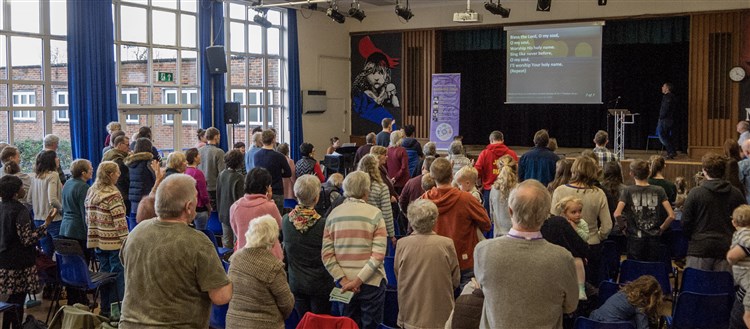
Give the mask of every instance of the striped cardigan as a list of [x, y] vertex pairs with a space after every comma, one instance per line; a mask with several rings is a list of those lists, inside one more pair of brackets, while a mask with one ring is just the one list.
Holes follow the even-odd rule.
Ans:
[[363, 200], [348, 198], [343, 204], [333, 209], [326, 221], [321, 252], [323, 263], [336, 282], [345, 276], [351, 280], [357, 277], [365, 284], [377, 287], [385, 276], [383, 262], [386, 249], [386, 230], [381, 211], [377, 208], [367, 204]]
[[386, 184], [372, 181], [367, 203], [381, 210], [383, 219], [386, 227], [388, 237], [395, 237], [394, 217], [390, 199], [390, 195], [389, 190]]
[[128, 228], [125, 214], [126, 210], [122, 196], [115, 186], [111, 186], [100, 189], [90, 188], [85, 201], [86, 217], [88, 226], [87, 235], [87, 248], [98, 248], [102, 250], [119, 250], [128, 233]]

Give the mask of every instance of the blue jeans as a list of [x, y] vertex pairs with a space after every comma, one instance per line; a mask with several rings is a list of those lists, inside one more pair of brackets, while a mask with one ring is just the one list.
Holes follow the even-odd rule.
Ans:
[[122, 301], [124, 294], [124, 288], [125, 284], [124, 279], [124, 269], [119, 258], [119, 250], [102, 250], [98, 248], [95, 251], [97, 258], [100, 264], [100, 271], [103, 272], [117, 273], [115, 285], [108, 285], [100, 288], [101, 296], [101, 314], [110, 315], [110, 309], [111, 303]]
[[202, 212], [197, 212], [195, 217], [193, 221], [194, 224], [196, 229], [201, 230], [205, 230], [207, 226], [207, 224], [209, 217], [209, 213], [208, 211], [204, 211]]
[[[40, 239], [40, 244], [43, 251], [47, 256], [54, 258], [54, 246], [53, 239], [58, 239], [61, 225], [62, 221], [52, 221], [48, 227], [47, 225], [47, 235]], [[35, 218], [34, 223], [37, 228], [46, 222], [43, 220], [36, 220]]]
[[657, 126], [657, 130], [656, 132], [659, 137], [660, 142], [662, 143], [667, 150], [667, 154], [672, 157], [676, 153], [673, 141], [672, 140], [672, 131], [673, 123], [671, 119], [659, 119]]
[[349, 304], [339, 303], [340, 311], [342, 316], [346, 316], [351, 318], [358, 324], [360, 329], [377, 329], [379, 325], [383, 320], [385, 296], [385, 280], [381, 280], [380, 285], [377, 287], [365, 284], [360, 285], [360, 292], [354, 295]]

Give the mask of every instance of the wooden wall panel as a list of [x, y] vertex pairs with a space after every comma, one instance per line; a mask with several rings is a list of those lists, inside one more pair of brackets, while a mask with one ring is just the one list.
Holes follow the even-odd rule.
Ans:
[[402, 78], [403, 88], [401, 102], [403, 119], [400, 125], [413, 124], [416, 128], [415, 138], [429, 139], [429, 125], [430, 115], [429, 110], [431, 91], [431, 74], [436, 73], [439, 44], [436, 37], [438, 33], [434, 30], [403, 31], [402, 42], [403, 57]]
[[[742, 37], [741, 26], [742, 12], [726, 12], [724, 13], [698, 14], [691, 16], [690, 43], [688, 107], [689, 116], [688, 121], [688, 151], [691, 158], [698, 158], [707, 152], [716, 151], [720, 152], [724, 140], [728, 138], [736, 139], [735, 124], [745, 115], [739, 111], [739, 84], [727, 82], [728, 78], [727, 74], [730, 67], [739, 64], [739, 56]], [[722, 44], [721, 40], [730, 40], [724, 48], [716, 46]], [[727, 108], [721, 108], [716, 102], [728, 104]], [[720, 33], [728, 34], [728, 39], [721, 39]], [[715, 99], [715, 103], [708, 102]]]

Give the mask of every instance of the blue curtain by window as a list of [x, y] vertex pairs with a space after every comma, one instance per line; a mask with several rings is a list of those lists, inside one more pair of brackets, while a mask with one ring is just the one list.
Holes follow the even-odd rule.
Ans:
[[105, 128], [108, 122], [117, 120], [117, 99], [115, 81], [115, 64], [113, 50], [113, 22], [111, 1], [67, 1], [67, 41], [69, 64], [68, 68], [69, 108], [72, 151], [73, 158], [85, 158], [90, 160], [95, 169], [101, 161], [103, 145], [107, 133]]
[[200, 4], [198, 16], [199, 34], [199, 51], [201, 59], [200, 84], [201, 92], [201, 111], [202, 125], [203, 129], [213, 126], [219, 129], [221, 137], [220, 147], [225, 150], [228, 150], [226, 125], [224, 123], [225, 85], [223, 74], [211, 75], [209, 72], [205, 53], [205, 49], [212, 45], [224, 45], [223, 14], [223, 3], [219, 1], [207, 0], [200, 0]]
[[303, 131], [301, 99], [299, 57], [296, 10], [292, 9], [288, 9], [287, 14], [288, 20], [288, 24], [287, 28], [288, 32], [288, 81], [289, 107], [290, 155], [293, 160], [299, 160], [299, 147], [303, 141]]

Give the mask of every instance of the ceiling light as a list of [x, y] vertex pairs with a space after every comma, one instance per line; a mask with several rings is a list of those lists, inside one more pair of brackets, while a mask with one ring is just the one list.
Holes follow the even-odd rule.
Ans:
[[[355, 0], [356, 1], [352, 2], [352, 6], [349, 10], [348, 12], [349, 16], [358, 20], [361, 22], [366, 16], [364, 11], [360, 9], [359, 5], [359, 1]], [[356, 3], [356, 8], [355, 6]]]
[[339, 10], [332, 8], [334, 7], [329, 7], [326, 12], [326, 15], [334, 21], [342, 25], [345, 21], [345, 16], [338, 11]]
[[396, 14], [400, 17], [407, 21], [408, 21], [414, 16], [409, 7], [408, 0], [407, 0], [406, 7], [401, 7], [397, 0], [397, 3], [395, 9]]
[[485, 9], [489, 11], [491, 13], [495, 15], [500, 15], [504, 18], [508, 18], [510, 14], [510, 9], [504, 8], [499, 2], [494, 4], [491, 0], [490, 2], [485, 3]]

